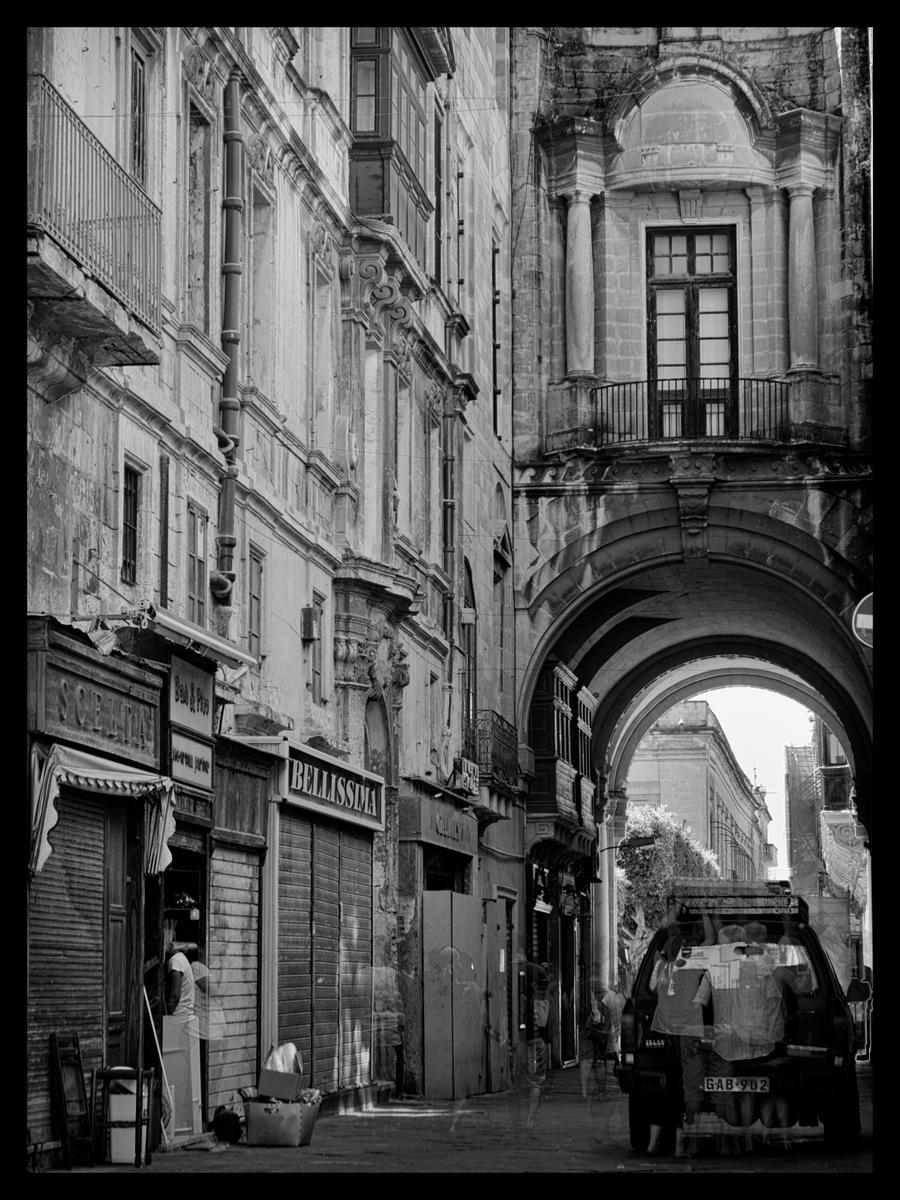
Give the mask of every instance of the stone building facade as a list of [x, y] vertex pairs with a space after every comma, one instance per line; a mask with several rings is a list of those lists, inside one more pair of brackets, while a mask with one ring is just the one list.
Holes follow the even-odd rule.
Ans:
[[663, 805], [686, 823], [693, 839], [716, 854], [722, 879], [766, 880], [775, 864], [776, 848], [769, 840], [768, 829], [771, 817], [765, 802], [765, 790], [750, 783], [739, 766], [713, 710], [706, 701], [680, 701], [654, 723], [642, 739], [634, 755], [626, 782], [629, 805]]
[[[523, 924], [513, 661], [510, 332], [509, 30], [430, 28], [53, 27], [29, 30], [28, 401], [28, 529], [33, 851], [30, 878], [29, 1143], [49, 1153], [61, 1143], [46, 1056], [50, 1028], [79, 1032], [84, 1066], [155, 1060], [151, 1027], [141, 1019], [143, 986], [165, 1043], [160, 1000], [164, 924], [202, 949], [221, 990], [221, 1035], [203, 1045], [202, 1070], [176, 1133], [195, 1130], [236, 1087], [250, 1084], [272, 1043], [295, 1041], [309, 1082], [336, 1103], [360, 1103], [380, 1083], [445, 1097], [505, 1086], [512, 1068], [519, 1000], [514, 973]], [[142, 687], [140, 754], [120, 731], [123, 692]], [[58, 998], [84, 976], [113, 978], [79, 1013]], [[158, 851], [113, 905], [125, 861]], [[114, 779], [112, 793], [97, 790], [101, 767]], [[67, 967], [61, 941], [82, 947]], [[67, 700], [78, 726], [57, 719]]]
[[793, 888], [807, 899], [812, 920], [817, 922], [839, 978], [846, 989], [851, 980], [871, 979], [873, 964], [871, 882], [871, 863], [868, 851], [868, 830], [857, 820], [848, 761], [842, 745], [819, 716], [812, 719], [809, 744], [785, 747], [786, 827], [790, 876]]
[[591, 968], [611, 976], [616, 899], [598, 856], [622, 840], [630, 763], [643, 735], [672, 704], [715, 684], [764, 681], [818, 713], [846, 749], [855, 809], [872, 838], [872, 654], [850, 632], [850, 614], [872, 587], [869, 45], [861, 29], [721, 27], [521, 27], [33, 27], [28, 42], [28, 533], [30, 844], [28, 1143], [51, 1153], [60, 1143], [45, 1052], [52, 1028], [79, 1032], [85, 1065], [152, 1058], [162, 979], [163, 929], [202, 948], [221, 981], [224, 1031], [202, 1047], [200, 1081], [179, 1116], [188, 1129], [255, 1074], [271, 1043], [295, 1041], [308, 1078], [336, 1104], [366, 1101], [381, 1084], [453, 1098], [508, 1086], [531, 1029], [528, 958], [553, 968], [557, 1061], [574, 1061]]
[[[592, 776], [601, 855], [622, 841], [629, 767], [642, 736], [669, 707], [712, 684], [763, 682], [817, 712], [846, 746], [860, 817], [871, 826], [872, 653], [852, 636], [851, 613], [872, 586], [871, 412], [873, 403], [868, 180], [869, 51], [867, 30], [814, 27], [520, 27], [513, 31], [514, 104], [512, 118], [516, 596], [519, 729], [544, 741], [523, 747], [522, 762], [538, 789], [527, 796], [526, 846], [537, 870], [562, 859], [591, 892], [593, 951], [610, 983], [614, 968], [614, 883], [593, 864], [569, 799], [576, 774]], [[562, 719], [550, 738], [544, 736], [548, 672], [556, 676], [556, 712], [572, 714], [577, 695], [591, 695], [591, 762], [578, 765]], [[562, 785], [544, 795], [549, 762]]]

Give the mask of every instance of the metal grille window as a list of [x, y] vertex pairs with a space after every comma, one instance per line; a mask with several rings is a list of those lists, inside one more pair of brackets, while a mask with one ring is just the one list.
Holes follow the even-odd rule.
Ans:
[[205, 511], [193, 502], [188, 501], [187, 511], [187, 618], [198, 625], [204, 625], [206, 614], [208, 516]]
[[705, 229], [652, 230], [648, 235], [647, 254], [648, 288], [648, 370], [650, 397], [651, 438], [738, 436], [735, 241], [731, 228]]
[[258, 660], [262, 657], [263, 582], [263, 553], [251, 546], [249, 558], [248, 585], [248, 653]]
[[142, 185], [146, 186], [147, 150], [147, 75], [145, 59], [132, 48], [131, 56], [130, 161], [131, 172]]
[[122, 580], [129, 583], [136, 583], [138, 543], [138, 524], [140, 493], [140, 474], [135, 468], [126, 465], [124, 470], [122, 533], [122, 553], [121, 576]]

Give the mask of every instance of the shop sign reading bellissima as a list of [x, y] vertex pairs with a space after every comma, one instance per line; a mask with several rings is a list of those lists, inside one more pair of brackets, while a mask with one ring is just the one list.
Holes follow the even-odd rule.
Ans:
[[370, 773], [351, 769], [330, 758], [306, 749], [301, 750], [291, 746], [289, 752], [287, 780], [289, 803], [375, 830], [382, 830], [384, 825], [383, 784], [380, 778]]
[[172, 655], [169, 694], [170, 752], [170, 772], [175, 781], [208, 790], [213, 788], [213, 747], [212, 734], [214, 703], [214, 675]]

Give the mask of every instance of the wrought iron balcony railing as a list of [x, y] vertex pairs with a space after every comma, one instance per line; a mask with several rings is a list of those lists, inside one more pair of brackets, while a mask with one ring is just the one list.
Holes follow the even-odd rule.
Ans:
[[492, 710], [478, 710], [469, 741], [472, 746], [479, 769], [480, 776], [490, 778], [507, 787], [516, 787], [518, 782], [518, 743], [516, 727]]
[[118, 163], [43, 75], [28, 76], [30, 117], [28, 179], [28, 224], [44, 230], [81, 263], [85, 270], [157, 334], [160, 328], [160, 246], [161, 212], [136, 181]]
[[601, 446], [677, 439], [788, 440], [789, 430], [788, 398], [790, 385], [786, 381], [763, 378], [723, 377], [673, 380], [646, 380], [602, 385], [592, 390], [594, 399], [594, 437], [596, 445]]

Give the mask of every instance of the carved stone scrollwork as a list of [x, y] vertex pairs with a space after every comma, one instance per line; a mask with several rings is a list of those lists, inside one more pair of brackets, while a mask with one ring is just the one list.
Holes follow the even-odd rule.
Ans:
[[682, 549], [685, 558], [706, 556], [708, 552], [708, 538], [707, 534], [709, 489], [707, 485], [692, 488], [679, 486], [677, 491], [682, 534]]
[[333, 258], [334, 242], [332, 236], [324, 224], [318, 224], [315, 228], [313, 238], [313, 247], [314, 253], [320, 264], [329, 274], [333, 271]]
[[83, 386], [91, 371], [90, 365], [76, 348], [73, 340], [65, 338], [52, 339], [33, 325], [29, 330], [27, 340], [27, 384], [48, 403], [55, 403], [73, 393]]
[[334, 643], [335, 675], [336, 684], [370, 685], [371, 673], [375, 654], [364, 637], [336, 637]]
[[682, 536], [682, 551], [685, 558], [705, 558], [708, 553], [708, 524], [709, 492], [715, 481], [714, 461], [710, 455], [690, 455], [670, 459], [671, 474], [669, 478], [677, 493]]
[[183, 60], [184, 72], [187, 79], [202, 97], [212, 104], [214, 100], [215, 86], [215, 77], [210, 59], [198, 45], [188, 51]]
[[399, 691], [409, 684], [408, 654], [400, 644], [398, 631], [382, 612], [374, 611], [370, 618], [368, 635], [366, 639], [365, 650], [371, 684], [371, 695], [392, 699], [395, 705], [399, 703]]
[[258, 135], [249, 142], [247, 149], [248, 161], [253, 169], [268, 186], [274, 188], [274, 158], [272, 152], [265, 139]]

